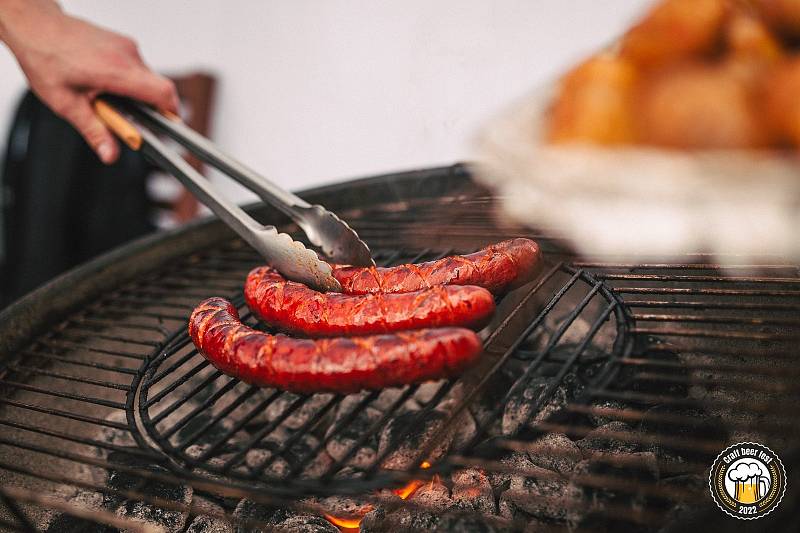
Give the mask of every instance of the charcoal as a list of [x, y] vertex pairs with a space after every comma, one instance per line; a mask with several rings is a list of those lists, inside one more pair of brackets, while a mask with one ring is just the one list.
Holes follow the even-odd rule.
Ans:
[[509, 399], [506, 405], [502, 420], [502, 431], [504, 435], [511, 435], [515, 433], [527, 418], [531, 418], [535, 421], [541, 417], [533, 415], [534, 404], [544, 393], [546, 388], [551, 381], [546, 378], [538, 376], [534, 376], [524, 387], [521, 393], [519, 391]]
[[58, 514], [51, 522], [49, 526], [45, 531], [48, 533], [119, 533], [120, 530], [114, 527], [98, 523], [94, 521], [81, 518], [66, 514]]
[[417, 413], [407, 413], [399, 415], [391, 420], [385, 427], [381, 434], [378, 451], [382, 455], [391, 449], [382, 464], [383, 468], [397, 470], [407, 470], [416, 466], [421, 460], [435, 461], [444, 455], [452, 442], [452, 434], [446, 434], [424, 458], [419, 455], [430, 443], [435, 434], [449, 418], [448, 414], [437, 410], [429, 411], [420, 421]]
[[190, 438], [193, 445], [208, 445], [214, 443], [225, 436], [231, 430], [235, 423], [235, 421], [229, 417], [223, 418], [206, 427], [212, 422], [212, 416], [202, 411], [193, 417], [178, 431], [176, 439], [178, 443], [185, 444]]
[[[441, 380], [437, 381], [431, 381], [420, 384], [413, 396], [414, 400], [418, 402], [421, 405], [425, 405], [432, 401], [441, 388], [446, 384], [446, 380]], [[459, 393], [452, 390], [448, 394], [448, 396]]]
[[204, 515], [194, 517], [187, 529], [185, 533], [234, 533], [234, 526], [229, 522], [223, 519]]
[[616, 420], [612, 415], [608, 414], [603, 410], [627, 410], [630, 408], [624, 403], [611, 400], [598, 400], [590, 405], [592, 411], [588, 416], [589, 419], [594, 426], [601, 426]]
[[473, 415], [466, 409], [458, 415], [459, 420], [454, 423], [455, 431], [453, 438], [452, 448], [456, 450], [461, 450], [467, 446], [474, 439], [477, 434], [478, 429]]
[[[294, 511], [285, 508], [272, 506], [258, 503], [245, 499], [241, 499], [233, 512], [233, 516], [236, 522], [234, 531], [237, 533], [266, 533], [272, 531], [275, 525], [297, 515]], [[266, 526], [262, 528], [253, 526], [252, 521]]]
[[346, 461], [346, 465], [362, 468], [367, 468], [375, 461], [378, 447], [378, 438], [374, 431], [370, 431], [371, 425], [381, 418], [383, 412], [368, 406], [360, 409], [351, 421], [340, 428], [340, 423], [343, 423], [353, 409], [358, 409], [359, 402], [363, 399], [360, 395], [352, 395], [344, 399], [337, 408], [334, 420], [325, 437], [331, 437], [326, 444], [326, 449], [328, 453], [335, 461], [342, 461], [358, 440], [367, 437], [359, 447]]
[[452, 498], [458, 507], [480, 512], [486, 514], [495, 514], [495, 502], [491, 484], [486, 473], [479, 469], [475, 468], [469, 468], [462, 470], [458, 470], [453, 473], [451, 477], [453, 485], [452, 492]]
[[[334, 397], [330, 394], [317, 394], [308, 398], [281, 422], [280, 426], [289, 429], [298, 429], [321, 412]], [[253, 432], [281, 417], [300, 397], [291, 393], [284, 393], [269, 404], [262, 412], [249, 421], [246, 427], [249, 431]], [[249, 408], [244, 413], [256, 407], [264, 398], [257, 395], [246, 403]]]
[[[271, 444], [272, 449], [259, 448], [255, 448], [248, 451], [245, 456], [245, 466], [250, 473], [260, 472], [265, 477], [269, 477], [281, 479], [286, 478], [291, 470], [290, 464], [284, 458], [279, 457], [271, 461], [268, 467], [263, 467], [274, 454], [274, 450], [278, 448], [278, 444]], [[265, 444], [265, 446], [270, 446], [270, 444]]]
[[423, 510], [440, 513], [453, 505], [453, 499], [451, 498], [449, 489], [436, 479], [422, 485], [410, 496], [409, 500], [420, 506]]
[[[302, 462], [306, 463], [300, 477], [317, 478], [327, 471], [332, 462], [330, 456], [323, 450], [314, 452], [320, 444], [317, 438], [309, 434], [305, 434], [276, 458], [272, 459], [273, 455], [280, 451], [285, 441], [279, 440], [276, 436], [271, 436], [260, 442], [252, 449], [248, 450], [245, 456], [244, 465], [240, 465], [240, 469], [246, 468], [251, 474], [269, 477], [284, 478]], [[309, 462], [304, 458], [311, 456]]]
[[513, 363], [505, 366], [491, 376], [483, 391], [475, 400], [470, 402], [468, 406], [469, 411], [478, 425], [485, 428], [491, 434], [497, 434], [501, 431], [502, 408], [506, 403], [504, 399], [506, 395], [518, 378], [523, 369], [514, 369]]
[[[114, 511], [118, 516], [145, 524], [168, 532], [180, 531], [185, 527], [188, 513], [184, 511], [166, 509], [137, 500], [127, 500], [117, 494], [109, 494], [104, 497], [103, 506]], [[150, 496], [189, 506], [193, 492], [190, 486], [178, 485], [141, 477], [130, 473], [111, 469], [106, 486], [119, 491], [134, 491], [141, 492]], [[171, 475], [169, 471], [140, 457], [120, 452], [111, 452], [108, 457], [109, 462], [134, 467], [140, 470]]]
[[530, 458], [526, 453], [514, 452], [501, 459], [504, 469], [496, 471], [491, 471], [489, 475], [489, 480], [493, 490], [497, 494], [509, 488], [511, 478], [515, 476], [514, 471], [535, 467]]
[[[370, 407], [377, 409], [383, 412], [387, 412], [390, 408], [405, 392], [405, 388], [388, 388], [383, 390], [379, 396], [375, 400], [370, 403]], [[401, 413], [409, 411], [420, 410], [420, 405], [412, 396], [406, 400], [399, 406], [397, 408], [397, 413]]]
[[[575, 374], [571, 373], [566, 375], [547, 398], [543, 398], [549, 384], [552, 383], [552, 379], [540, 376], [532, 376], [524, 386], [523, 390], [515, 393], [506, 404], [502, 420], [502, 430], [504, 435], [514, 435], [519, 431], [523, 423], [528, 419], [527, 426], [531, 427], [543, 421], [564, 407], [582, 392], [584, 387], [579, 381]], [[542, 402], [540, 408], [534, 412], [536, 404]]]
[[[640, 426], [642, 431], [654, 436], [665, 435], [680, 441], [698, 439], [719, 442], [720, 448], [724, 447], [724, 442], [729, 442], [731, 438], [728, 434], [724, 421], [718, 416], [712, 416], [701, 409], [692, 409], [663, 405], [657, 405], [648, 409], [645, 413]], [[650, 445], [650, 449], [660, 456], [664, 456], [668, 459], [676, 457], [681, 457], [694, 462], [706, 464], [712, 462], [714, 458], [714, 454], [698, 449], [694, 450], [683, 447], [671, 447], [660, 442], [663, 439], [656, 439], [656, 443]], [[677, 424], [673, 421], [674, 417], [680, 417], [681, 423]]]
[[626, 454], [631, 453], [637, 450], [638, 446], [637, 444], [617, 439], [613, 434], [622, 434], [628, 436], [637, 434], [632, 428], [624, 422], [614, 421], [599, 427], [591, 431], [582, 439], [575, 442], [581, 450], [585, 458], [597, 453], [614, 454]]
[[309, 505], [317, 505], [323, 509], [327, 514], [344, 519], [357, 519], [362, 517], [373, 510], [374, 506], [372, 503], [352, 497], [337, 495], [324, 498], [310, 498], [304, 499], [301, 503]]
[[468, 514], [455, 512], [448, 512], [441, 516], [434, 530], [438, 532], [477, 533], [494, 533], [498, 531], [492, 524], [480, 517]]
[[313, 515], [299, 515], [288, 518], [281, 522], [276, 524], [274, 530], [281, 531], [303, 533], [340, 533], [338, 528], [322, 517]]
[[334, 476], [335, 479], [356, 479], [363, 478], [364, 472], [355, 468], [350, 466], [345, 467], [340, 469]]
[[549, 433], [532, 443], [532, 448], [527, 451], [528, 455], [532, 463], [537, 466], [558, 472], [562, 474], [567, 474], [574, 468], [575, 464], [583, 458], [579, 447], [563, 433]]
[[361, 523], [360, 533], [394, 532], [397, 531], [430, 531], [435, 529], [442, 515], [416, 509], [412, 510], [407, 507], [400, 507], [390, 512], [382, 511], [374, 511], [365, 516]]
[[520, 511], [535, 518], [564, 522], [570, 525], [576, 524], [580, 518], [580, 510], [575, 507], [580, 507], [583, 502], [583, 492], [573, 484], [552, 471], [538, 467], [532, 466], [525, 476], [517, 475], [511, 477], [509, 488], [500, 495], [499, 510], [501, 515], [510, 519], [516, 518]]
[[378, 506], [367, 514], [361, 519], [359, 533], [372, 533], [383, 532], [388, 530], [386, 519], [387, 515], [387, 511], [385, 507], [381, 506]]

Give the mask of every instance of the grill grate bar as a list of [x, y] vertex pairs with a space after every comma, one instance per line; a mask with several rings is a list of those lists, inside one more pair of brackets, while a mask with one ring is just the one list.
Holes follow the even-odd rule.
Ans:
[[312, 397], [307, 395], [305, 396], [299, 396], [277, 417], [271, 422], [258, 431], [244, 444], [243, 448], [236, 453], [231, 457], [218, 469], [227, 474], [232, 469], [237, 466], [245, 459], [246, 453], [258, 444], [262, 439], [273, 431], [296, 410]]
[[[220, 388], [210, 397], [194, 408], [178, 421], [173, 424], [163, 435], [165, 439], [169, 439], [173, 435], [182, 428], [199, 413], [205, 411], [220, 398], [228, 393], [238, 385], [239, 381], [233, 378], [229, 378], [225, 385]], [[193, 443], [187, 440], [179, 449], [183, 449]], [[196, 439], [199, 435], [196, 433], [192, 435]]]
[[[351, 448], [347, 453], [350, 455], [351, 451], [359, 449], [373, 433], [383, 426], [395, 413], [399, 407], [403, 405], [418, 389], [418, 385], [407, 386], [405, 391], [393, 402], [380, 418], [368, 427], [365, 431], [354, 443]], [[320, 444], [313, 449], [299, 461], [297, 465], [289, 472], [289, 476], [293, 477], [303, 472], [306, 467], [323, 448], [324, 448], [334, 435], [330, 435], [321, 441]]]
[[[454, 380], [449, 380], [442, 385], [432, 399], [418, 411], [415, 412], [415, 415], [397, 435], [397, 440], [402, 441], [424, 418], [428, 413], [434, 409], [450, 391], [457, 382]], [[387, 447], [383, 453], [379, 453], [374, 461], [365, 472], [366, 477], [370, 477], [374, 476], [388, 455], [394, 451], [392, 447]], [[425, 449], [421, 449], [415, 458], [414, 464], [420, 464], [422, 460], [421, 456], [428, 451], [428, 447], [437, 441], [439, 437], [438, 432], [428, 440], [428, 444]], [[336, 473], [333, 467], [340, 468], [342, 461], [338, 461], [339, 465], [334, 464], [322, 477], [322, 480], [327, 481]], [[451, 414], [454, 416], [460, 412], [452, 409]], [[351, 448], [348, 452], [349, 455], [354, 452], [355, 448]]]
[[630, 357], [619, 361], [619, 364], [638, 367], [646, 367], [669, 368], [680, 370], [704, 370], [718, 372], [728, 372], [736, 374], [740, 374], [743, 372], [749, 374], [757, 374], [767, 376], [800, 376], [800, 369], [794, 368], [784, 368], [772, 365], [762, 365], [746, 363], [732, 364], [728, 364], [716, 362], [710, 364], [687, 361], [667, 361], [634, 357]]
[[246, 415], [242, 418], [220, 437], [210, 444], [209, 448], [200, 455], [197, 460], [198, 463], [203, 462], [214, 455], [233, 435], [237, 433], [259, 414], [267, 408], [279, 397], [284, 393], [278, 390], [274, 390], [269, 396], [260, 402]]
[[738, 270], [753, 271], [757, 270], [761, 271], [770, 270], [796, 270], [798, 268], [784, 264], [721, 264], [699, 263], [641, 263], [635, 264], [615, 262], [595, 262], [577, 261], [571, 263], [574, 267], [589, 269], [615, 269], [638, 270]]
[[46, 359], [72, 365], [88, 367], [107, 371], [130, 375], [136, 375], [137, 371], [133, 369], [112, 366], [99, 363], [75, 360], [53, 354], [39, 352], [32, 350], [28, 350], [21, 352], [25, 356]]
[[36, 341], [36, 344], [55, 349], [66, 350], [75, 349], [98, 354], [133, 359], [140, 361], [146, 354], [134, 352], [130, 352], [126, 350], [113, 350], [89, 346], [81, 343], [72, 342], [68, 340], [58, 339], [45, 339]]
[[0, 404], [3, 404], [23, 409], [39, 412], [46, 414], [79, 421], [91, 423], [96, 425], [105, 426], [117, 429], [128, 431], [129, 429], [127, 424], [110, 421], [94, 417], [83, 415], [48, 407], [25, 403], [10, 399], [0, 398]]
[[[631, 444], [646, 445], [657, 445], [693, 453], [704, 453], [714, 456], [725, 447], [725, 443], [719, 440], [702, 439], [684, 435], [649, 434], [614, 430], [609, 430], [597, 438], [610, 442], [614, 441]], [[563, 433], [574, 438], [583, 438], [593, 431], [595, 427], [545, 422], [539, 422], [533, 428], [542, 433], [553, 432]], [[518, 452], [536, 451], [538, 443], [522, 440], [498, 439], [496, 446]], [[625, 485], [630, 485], [626, 480]]]
[[[581, 311], [599, 290], [599, 284], [595, 284], [591, 292], [582, 299], [580, 309], [574, 309], [564, 320], [537, 357], [528, 364], [525, 371], [515, 382], [495, 408], [491, 411], [486, 420], [490, 423], [494, 419], [528, 379], [557, 343]], [[515, 352], [525, 340], [544, 319], [547, 314], [556, 306], [570, 288], [576, 285], [584, 271], [576, 270], [567, 283], [558, 291], [537, 316], [516, 339], [500, 359], [502, 363]], [[478, 423], [478, 429], [475, 436], [465, 445], [464, 450], [471, 450], [484, 435], [489, 426]]]
[[194, 388], [191, 392], [176, 400], [152, 419], [153, 424], [159, 424], [163, 419], [179, 408], [196, 395], [207, 386], [223, 375], [222, 371], [216, 371], [208, 376], [201, 384]]
[[[219, 422], [226, 417], [257, 392], [258, 388], [251, 385], [247, 391], [237, 396], [236, 399], [225, 408], [215, 415], [206, 423], [189, 436], [176, 448], [180, 450], [184, 450], [191, 445], [201, 436]], [[207, 404], [211, 405], [237, 385], [240, 384], [238, 380], [232, 379], [219, 391], [225, 391]]]
[[82, 317], [83, 318], [73, 319], [66, 322], [72, 324], [84, 329], [83, 326], [93, 326], [101, 328], [117, 328], [137, 331], [150, 331], [155, 332], [165, 337], [170, 334], [161, 326], [131, 322], [127, 322], [119, 320], [113, 321], [101, 319]]
[[647, 281], [678, 282], [726, 283], [746, 283], [792, 285], [800, 284], [800, 278], [792, 277], [770, 277], [707, 275], [670, 275], [658, 274], [610, 273], [596, 273], [595, 278], [602, 280], [621, 280], [630, 281], [634, 280]]
[[291, 449], [292, 446], [304, 435], [308, 432], [310, 428], [316, 426], [332, 408], [340, 402], [341, 398], [333, 396], [318, 412], [300, 427], [287, 439], [264, 461], [256, 467], [252, 469], [251, 478], [255, 478], [263, 474], [266, 469], [279, 457]]
[[[789, 388], [785, 382], [759, 383], [754, 383], [745, 379], [740, 375], [730, 376], [732, 375], [703, 378], [653, 372], [637, 372], [632, 376], [632, 380], [637, 381], [647, 381], [668, 384], [704, 385], [709, 389], [715, 390], [727, 385], [735, 386], [737, 390], [748, 391], [761, 391], [773, 393], [790, 393]], [[800, 391], [794, 391], [794, 395], [800, 395]]]
[[[157, 382], [173, 372], [178, 368], [196, 356], [198, 352], [193, 350], [183, 356], [171, 365], [155, 375], [152, 379], [153, 382]], [[191, 340], [187, 337], [177, 342], [172, 348], [175, 351], [179, 350], [190, 344]]]
[[664, 394], [653, 394], [630, 391], [621, 392], [598, 388], [588, 390], [592, 397], [597, 398], [616, 400], [645, 404], [654, 406], [660, 404], [678, 407], [695, 408], [710, 408], [718, 410], [726, 409], [734, 412], [738, 409], [747, 408], [749, 412], [760, 414], [786, 414], [790, 415], [795, 414], [796, 410], [793, 406], [755, 401], [746, 399], [742, 400], [718, 400], [714, 398], [705, 398], [701, 401], [696, 399], [671, 396]]
[[19, 372], [51, 377], [58, 379], [108, 388], [124, 391], [131, 390], [128, 385], [77, 376], [36, 368], [29, 366], [22, 366], [14, 364], [8, 364], [6, 368]]
[[[137, 310], [143, 307], [165, 308], [181, 310], [184, 313], [194, 307], [192, 304], [171, 302], [160, 299], [156, 300], [144, 298], [137, 298], [134, 296], [115, 296], [113, 301], [116, 306], [123, 305], [129, 306]], [[178, 320], [185, 320], [187, 315], [160, 315], [173, 317]], [[161, 313], [153, 313], [157, 316]]]
[[763, 325], [789, 325], [791, 326], [800, 325], [800, 319], [779, 317], [771, 318], [751, 318], [732, 316], [724, 316], [684, 315], [664, 314], [632, 313], [632, 318], [637, 321], [664, 322], [710, 323], [717, 324], [730, 324], [762, 326]]
[[150, 398], [146, 404], [147, 408], [158, 402], [176, 389], [188, 381], [194, 376], [209, 366], [210, 364], [207, 360], [203, 359], [191, 369], [165, 387], [151, 398]]
[[719, 302], [685, 301], [634, 300], [626, 299], [625, 304], [629, 307], [656, 308], [690, 308], [736, 310], [759, 311], [800, 311], [800, 304], [766, 303]]
[[730, 339], [761, 341], [786, 342], [792, 341], [800, 339], [800, 334], [796, 333], [764, 333], [733, 331], [705, 330], [681, 328], [651, 328], [634, 326], [630, 332], [641, 335], [670, 336], [687, 337]]
[[101, 302], [90, 306], [86, 311], [86, 316], [93, 317], [99, 315], [106, 317], [115, 317], [129, 318], [133, 312], [136, 316], [157, 319], [160, 324], [167, 320], [182, 322], [186, 321], [186, 315], [171, 315], [170, 313], [146, 311], [137, 306], [132, 306], [132, 313], [118, 308], [128, 305], [113, 297], [107, 297]]
[[0, 384], [13, 388], [56, 397], [85, 402], [121, 410], [126, 408], [125, 404], [99, 398], [88, 397], [88, 396], [41, 388], [41, 387], [26, 384], [8, 380], [0, 379]]
[[[160, 347], [161, 343], [156, 341], [152, 341], [136, 339], [119, 335], [109, 335], [95, 331], [89, 328], [86, 328], [79, 324], [75, 324], [73, 329], [77, 329], [80, 331], [90, 333], [94, 339], [101, 339], [121, 343], [145, 346], [149, 348], [156, 348]], [[76, 341], [80, 341], [85, 339], [80, 335], [74, 335], [70, 333], [60, 332], [60, 338]], [[141, 354], [138, 358], [142, 358]]]
[[[576, 403], [572, 403], [563, 408], [569, 412], [590, 415], [599, 415], [616, 420], [639, 423], [645, 420], [663, 425], [672, 425], [677, 429], [696, 428], [701, 429], [707, 424], [707, 420], [693, 416], [659, 412], [658, 414], [626, 405], [624, 409], [620, 408], [593, 406]], [[776, 432], [784, 430], [793, 423], [791, 418], [779, 419], [772, 417], [764, 422], [762, 427]], [[732, 428], [748, 429], [748, 421], [741, 420], [726, 420], [726, 425]], [[698, 465], [698, 470], [705, 468], [709, 465]]]
[[[88, 446], [110, 450], [152, 459], [160, 458], [161, 456], [153, 452], [139, 448], [133, 448], [124, 446], [120, 446], [87, 438], [69, 434], [63, 432], [50, 430], [35, 426], [7, 420], [0, 420], [0, 424], [21, 430], [39, 434]], [[4, 441], [0, 439], [0, 444]]]
[[[617, 302], [612, 301], [598, 317], [591, 326], [581, 343], [561, 366], [558, 372], [539, 397], [535, 401], [533, 407], [526, 415], [516, 431], [511, 436], [512, 438], [518, 435], [529, 423], [542, 406], [545, 400], [551, 397], [564, 378], [587, 348], [599, 330], [617, 308]], [[581, 307], [585, 307], [602, 286], [598, 283], [581, 303]], [[554, 342], [543, 351], [542, 360], [555, 344]], [[527, 376], [523, 375], [517, 383], [527, 381]], [[564, 331], [560, 331], [553, 337], [560, 336]], [[511, 397], [507, 396], [504, 403]], [[528, 366], [533, 367], [536, 363]]]
[[757, 296], [774, 298], [775, 297], [787, 297], [800, 298], [800, 291], [794, 290], [747, 289], [733, 289], [699, 288], [661, 287], [612, 286], [611, 288], [614, 292], [632, 294], [662, 294], [669, 295], [682, 294], [697, 295], [720, 296]]

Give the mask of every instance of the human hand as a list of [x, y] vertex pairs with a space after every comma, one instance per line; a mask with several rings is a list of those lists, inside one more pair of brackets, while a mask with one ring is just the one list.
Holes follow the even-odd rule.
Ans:
[[130, 97], [151, 104], [158, 109], [177, 113], [178, 99], [174, 84], [169, 80], [151, 71], [144, 63], [133, 40], [67, 15], [52, 0], [0, 0], [0, 39], [11, 49], [25, 74], [33, 91], [55, 112], [73, 125], [105, 164], [110, 164], [118, 158], [119, 146], [113, 134], [96, 116], [91, 105], [93, 100], [99, 93], [108, 92]]

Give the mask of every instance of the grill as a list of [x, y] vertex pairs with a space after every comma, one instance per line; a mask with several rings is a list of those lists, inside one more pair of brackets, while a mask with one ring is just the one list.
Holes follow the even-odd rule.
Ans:
[[[370, 245], [379, 265], [418, 262], [470, 251], [503, 238], [526, 235], [541, 243], [548, 265], [537, 279], [498, 300], [498, 313], [482, 334], [486, 351], [478, 366], [457, 379], [347, 396], [324, 394], [303, 396], [249, 386], [218, 372], [199, 356], [185, 333], [186, 318], [197, 301], [214, 294], [232, 299], [248, 323], [261, 328], [242, 305], [241, 284], [259, 257], [215, 220], [140, 241], [73, 271], [5, 310], [0, 330], [0, 528], [24, 531], [213, 531], [291, 529], [331, 531], [360, 523], [362, 529], [522, 530], [526, 528], [589, 529], [633, 528], [650, 531], [732, 523], [710, 500], [707, 473], [716, 455], [733, 442], [762, 442], [778, 453], [786, 466], [789, 487], [780, 507], [750, 527], [791, 530], [797, 519], [798, 454], [796, 401], [800, 392], [796, 345], [800, 337], [800, 271], [774, 256], [757, 265], [708, 265], [701, 253], [667, 264], [624, 264], [611, 257], [578, 259], [556, 235], [542, 235], [496, 219], [492, 195], [472, 183], [463, 165], [377, 177], [310, 191], [304, 196], [342, 213]], [[296, 230], [274, 214], [254, 208], [262, 220]]]

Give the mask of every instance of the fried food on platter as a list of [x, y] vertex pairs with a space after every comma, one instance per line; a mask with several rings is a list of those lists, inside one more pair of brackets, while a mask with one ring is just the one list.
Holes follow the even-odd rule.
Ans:
[[553, 142], [570, 141], [586, 141], [609, 145], [630, 143], [635, 141], [635, 130], [632, 105], [638, 75], [633, 65], [627, 60], [609, 55], [601, 55], [590, 59], [571, 72], [563, 79], [560, 94], [551, 111], [551, 124], [549, 140]]
[[726, 2], [722, 0], [667, 0], [658, 4], [637, 24], [630, 29], [624, 36], [621, 43], [621, 56], [630, 60], [644, 68], [660, 67], [668, 63], [700, 55], [711, 54], [718, 42], [726, 11]]

